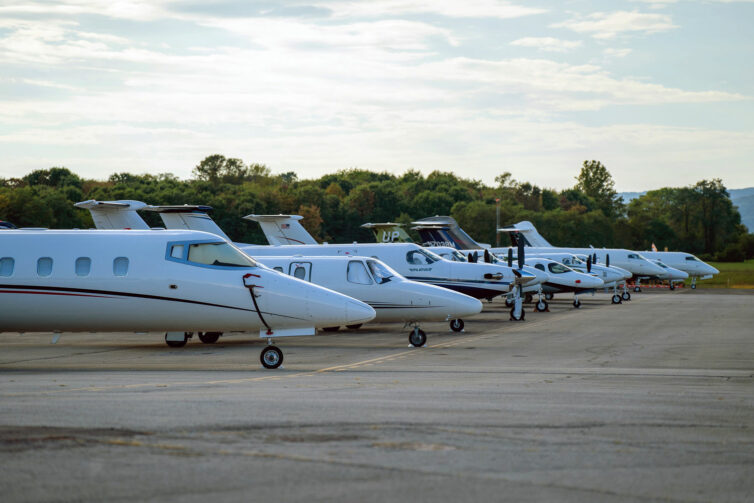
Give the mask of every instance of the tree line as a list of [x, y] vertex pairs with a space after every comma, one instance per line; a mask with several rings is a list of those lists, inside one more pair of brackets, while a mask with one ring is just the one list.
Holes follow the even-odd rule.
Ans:
[[[106, 180], [83, 179], [63, 166], [34, 171], [21, 178], [0, 179], [0, 218], [21, 226], [57, 228], [92, 228], [90, 213], [73, 207], [73, 203], [84, 200], [139, 200], [151, 204], [204, 204], [214, 207], [213, 217], [235, 242], [267, 243], [257, 224], [240, 219], [247, 214], [300, 214], [308, 231], [322, 242], [373, 241], [371, 233], [359, 227], [362, 223], [393, 221], [406, 224], [425, 216], [450, 215], [478, 241], [494, 244], [497, 204], [502, 226], [529, 219], [548, 240], [556, 246], [618, 247], [645, 251], [654, 243], [660, 249], [689, 251], [709, 260], [739, 261], [754, 256], [754, 235], [747, 233], [721, 179], [703, 180], [690, 187], [655, 189], [627, 204], [617, 195], [611, 174], [599, 161], [584, 161], [572, 188], [558, 191], [515, 180], [509, 172], [498, 175], [493, 186], [448, 172], [435, 171], [426, 176], [414, 169], [398, 175], [355, 169], [342, 170], [314, 179], [299, 179], [294, 172], [275, 174], [264, 164], [246, 164], [242, 160], [218, 155], [207, 156], [194, 168], [191, 180], [181, 180], [171, 174], [147, 174], [115, 173]], [[154, 227], [162, 226], [158, 216], [145, 211], [144, 218]]]

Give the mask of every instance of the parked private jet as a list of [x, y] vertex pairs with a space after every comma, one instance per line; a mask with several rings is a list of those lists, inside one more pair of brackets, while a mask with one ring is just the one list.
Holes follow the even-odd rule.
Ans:
[[692, 279], [691, 288], [695, 290], [697, 279], [710, 279], [714, 275], [719, 274], [719, 270], [712, 266], [702, 261], [694, 255], [683, 252], [658, 252], [648, 251], [641, 254], [649, 259], [661, 260], [664, 265], [683, 271], [689, 275]]
[[260, 355], [262, 366], [276, 369], [283, 361], [283, 352], [272, 344], [275, 337], [314, 335], [316, 327], [365, 323], [375, 317], [375, 310], [364, 303], [328, 289], [265, 268], [226, 241], [212, 234], [194, 231], [175, 231], [23, 230], [5, 230], [0, 238], [0, 331], [97, 331], [102, 332], [139, 331], [164, 331], [167, 343], [172, 346], [184, 346], [193, 331], [198, 330], [203, 342], [214, 342], [222, 332], [257, 332], [269, 342]]
[[[261, 257], [256, 255], [259, 262], [295, 276], [366, 302], [377, 310], [377, 321], [401, 321], [413, 327], [409, 335], [410, 344], [421, 347], [426, 341], [426, 333], [418, 326], [421, 321], [449, 321], [452, 330], [461, 331], [464, 327], [463, 317], [479, 313], [482, 307], [479, 301], [464, 294], [405, 279], [378, 259], [359, 257], [311, 257], [298, 255], [294, 257]], [[106, 203], [89, 201], [78, 205], [89, 209], [96, 221], [102, 226], [116, 221], [115, 217], [109, 217], [107, 213], [114, 213], [129, 223], [142, 218], [131, 209], [131, 215], [123, 215], [129, 210], [121, 203], [129, 203], [131, 207], [158, 212], [168, 229], [199, 227], [205, 231], [220, 235], [225, 235], [207, 213], [211, 208], [207, 206], [149, 206], [134, 201]], [[325, 328], [338, 330], [338, 326]]]
[[[482, 303], [475, 298], [450, 290], [419, 282], [408, 280], [379, 260], [369, 257], [307, 257], [299, 256], [291, 257], [259, 256], [257, 260], [271, 268], [320, 285], [361, 300], [376, 310], [375, 322], [402, 322], [413, 327], [409, 334], [409, 343], [418, 348], [426, 343], [426, 333], [418, 326], [421, 321], [450, 321], [452, 330], [461, 331], [464, 326], [463, 318], [482, 312]], [[336, 331], [339, 327], [325, 327], [325, 331]], [[360, 326], [350, 325], [352, 329]]]

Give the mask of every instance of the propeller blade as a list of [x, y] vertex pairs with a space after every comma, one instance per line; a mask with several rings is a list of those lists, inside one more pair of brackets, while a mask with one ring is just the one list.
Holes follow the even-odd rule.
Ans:
[[593, 257], [592, 263], [595, 264], [597, 264], [597, 256], [596, 252], [594, 252]]
[[587, 257], [587, 263], [586, 261], [587, 267], [587, 272], [590, 273], [591, 273], [592, 263], [592, 257], [591, 255]]
[[610, 265], [610, 258], [608, 253], [606, 256], [606, 266], [609, 267]]
[[518, 268], [521, 269], [523, 268], [525, 260], [525, 256], [524, 245], [523, 239], [519, 239], [518, 242]]
[[507, 262], [509, 268], [512, 268], [513, 260], [512, 248], [508, 248]]
[[492, 262], [490, 254], [488, 250], [486, 248], [484, 251], [484, 262], [486, 263], [490, 263]]

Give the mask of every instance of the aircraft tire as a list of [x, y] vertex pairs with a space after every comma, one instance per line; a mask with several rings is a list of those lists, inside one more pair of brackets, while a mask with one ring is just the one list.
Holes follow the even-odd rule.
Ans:
[[630, 301], [631, 299], [631, 295], [630, 293], [626, 291], [627, 292], [623, 292], [622, 296], [622, 300], [626, 301]]
[[275, 346], [270, 345], [264, 348], [260, 354], [260, 361], [263, 366], [268, 369], [275, 369], [281, 366], [283, 362], [283, 354], [281, 350]]
[[456, 332], [460, 332], [463, 331], [465, 325], [463, 320], [461, 319], [455, 319], [450, 321], [449, 325], [452, 331]]
[[516, 318], [514, 312], [515, 314], [515, 307], [513, 307], [510, 312], [510, 320], [513, 321], [525, 321], [525, 311], [522, 307], [521, 311], [520, 318]]
[[415, 347], [421, 347], [425, 345], [427, 338], [426, 334], [422, 329], [417, 328], [412, 330], [409, 334], [409, 343]]
[[222, 334], [222, 332], [198, 332], [198, 336], [201, 342], [205, 344], [213, 344], [217, 342]]
[[692, 283], [691, 288], [692, 289], [696, 289], [696, 285]]
[[622, 299], [620, 295], [616, 294], [615, 293], [612, 297], [612, 304], [620, 304], [622, 303]]
[[323, 327], [322, 330], [326, 332], [334, 332], [338, 331], [340, 327], [338, 326], [334, 326], [336, 327]]
[[675, 284], [671, 282], [669, 288], [672, 291], [676, 289], [676, 288]]
[[539, 300], [535, 305], [535, 310], [538, 312], [543, 312], [547, 311], [549, 306], [547, 302], [543, 300]]
[[548, 301], [553, 299], [554, 295], [553, 293], [545, 293], [545, 299], [548, 300]]
[[170, 347], [172, 348], [176, 348], [183, 347], [187, 344], [189, 338], [189, 334], [185, 332], [184, 339], [181, 341], [175, 341], [169, 340], [167, 339], [167, 335], [166, 333], [165, 340], [166, 344]]
[[634, 288], [634, 292], [637, 293], [641, 292], [641, 288], [639, 286], [635, 286]]
[[573, 303], [574, 308], [575, 308], [579, 309], [581, 306], [581, 301], [579, 300], [574, 300]]
[[527, 303], [531, 303], [533, 299], [533, 298], [532, 294], [527, 293], [525, 296], [525, 298], [524, 302]]
[[514, 298], [506, 297], [505, 299], [505, 303], [506, 307], [511, 307], [514, 303], [515, 301], [512, 299]]
[[361, 328], [362, 324], [355, 324], [351, 325], [346, 325], [346, 326], [348, 329], [357, 330], [360, 328]]

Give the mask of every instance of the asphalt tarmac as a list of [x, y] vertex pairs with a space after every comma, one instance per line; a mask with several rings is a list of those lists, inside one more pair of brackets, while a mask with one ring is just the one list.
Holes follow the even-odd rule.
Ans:
[[632, 302], [610, 306], [608, 295], [582, 296], [582, 309], [573, 309], [569, 295], [551, 302], [549, 314], [527, 311], [525, 322], [511, 322], [500, 300], [486, 305], [482, 315], [467, 320], [465, 333], [451, 333], [445, 323], [425, 324], [429, 340], [425, 348], [408, 348], [407, 330], [396, 324], [367, 326], [357, 331], [275, 341], [285, 354], [283, 369], [263, 370], [258, 359], [263, 343], [248, 335], [224, 337], [214, 346], [192, 340], [185, 348], [167, 348], [159, 334], [64, 334], [56, 345], [51, 344], [52, 334], [0, 334], [0, 494], [3, 501], [412, 501], [600, 501], [754, 501], [754, 296], [688, 291], [634, 294]]

